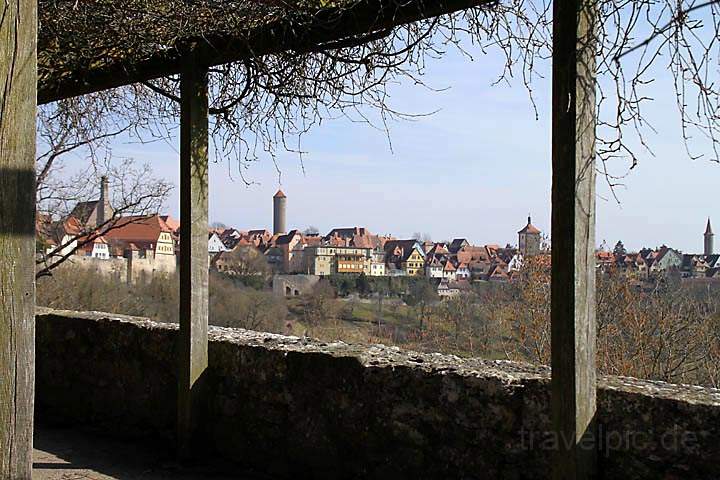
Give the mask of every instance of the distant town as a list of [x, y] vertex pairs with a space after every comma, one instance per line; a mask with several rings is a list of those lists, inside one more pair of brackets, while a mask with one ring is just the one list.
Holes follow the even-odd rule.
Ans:
[[[273, 198], [273, 232], [266, 229], [245, 229], [223, 226], [210, 229], [208, 233], [208, 251], [210, 268], [228, 275], [251, 275], [264, 264], [274, 276], [303, 275], [321, 278], [332, 275], [362, 275], [376, 277], [425, 277], [436, 281], [439, 294], [450, 296], [458, 294], [475, 282], [509, 282], [521, 271], [525, 262], [531, 258], [550, 264], [549, 244], [530, 216], [517, 232], [517, 245], [473, 245], [462, 236], [446, 242], [434, 242], [416, 238], [401, 239], [372, 233], [368, 228], [359, 226], [334, 228], [324, 235], [312, 230], [286, 229], [288, 197], [279, 189]], [[116, 273], [132, 282], [158, 272], [173, 273], [177, 268], [180, 237], [180, 222], [167, 215], [117, 216], [110, 205], [107, 179], [101, 180], [99, 200], [78, 203], [67, 218], [60, 220], [38, 217], [38, 252], [50, 256], [67, 256], [74, 264], [90, 266], [106, 273]], [[704, 251], [698, 254], [682, 252], [665, 245], [629, 253], [620, 241], [611, 249], [597, 248], [597, 267], [603, 270], [618, 269], [634, 279], [645, 280], [671, 273], [681, 278], [720, 279], [720, 255], [714, 253], [714, 236], [709, 218], [703, 235]], [[289, 285], [275, 290], [288, 296], [301, 293]]]

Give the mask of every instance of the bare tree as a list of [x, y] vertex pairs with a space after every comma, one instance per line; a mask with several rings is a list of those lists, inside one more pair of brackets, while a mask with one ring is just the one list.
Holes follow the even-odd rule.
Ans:
[[[134, 221], [141, 221], [146, 216], [158, 213], [172, 188], [166, 181], [154, 178], [148, 164], [137, 168], [133, 161], [128, 159], [113, 164], [108, 158], [104, 162], [93, 161], [88, 169], [69, 177], [54, 174], [60, 165], [60, 156], [53, 158], [54, 167], [39, 173], [43, 177], [37, 192], [38, 228], [39, 236], [47, 239], [50, 243], [39, 245], [36, 262], [36, 279], [46, 276], [86, 246], [115, 229]], [[88, 217], [72, 214], [77, 206], [92, 199], [98, 199], [99, 172], [108, 179], [111, 195], [112, 214], [100, 222], [91, 222]], [[133, 216], [133, 220], [119, 222], [123, 217]]]
[[[156, 124], [150, 124], [141, 111], [129, 108], [128, 99], [113, 92], [103, 92], [89, 96], [72, 98], [40, 107], [37, 114], [38, 152], [36, 163], [36, 194], [39, 234], [51, 240], [51, 246], [39, 244], [36, 277], [46, 276], [77, 252], [117, 226], [117, 220], [124, 216], [142, 216], [158, 213], [171, 191], [171, 185], [162, 179], [155, 178], [149, 165], [137, 165], [132, 159], [112, 157], [111, 140], [121, 135], [129, 135], [142, 130], [147, 139], [161, 138]], [[100, 224], [89, 222], [87, 218], [74, 217], [72, 230], [63, 228], [77, 205], [98, 198], [100, 179], [103, 175], [108, 179], [112, 195], [109, 200], [114, 214]], [[73, 157], [83, 160], [84, 168], [80, 171], [68, 173]]]
[[409, 306], [414, 308], [419, 325], [417, 326], [421, 332], [426, 326], [433, 312], [433, 308], [439, 299], [436, 288], [430, 282], [424, 280], [411, 283], [408, 294], [405, 298], [405, 301]]
[[330, 322], [335, 319], [338, 313], [338, 305], [335, 299], [336, 293], [333, 287], [327, 281], [322, 281], [315, 285], [313, 290], [305, 299], [303, 307], [303, 320], [311, 332], [324, 323]]
[[702, 297], [694, 294], [691, 288], [680, 284], [670, 285], [666, 283], [661, 287], [648, 291], [638, 291], [623, 275], [615, 274], [601, 275], [598, 282], [598, 324], [599, 368], [606, 373], [634, 376], [672, 382], [713, 384], [717, 382], [718, 341], [717, 332], [717, 302], [713, 295]]
[[228, 274], [242, 276], [257, 275], [266, 277], [272, 272], [266, 258], [255, 246], [249, 245], [237, 245], [232, 251], [222, 253], [222, 260], [223, 264], [222, 272]]
[[505, 309], [504, 317], [508, 323], [508, 330], [513, 332], [513, 336], [504, 347], [505, 352], [513, 352], [511, 356], [518, 356], [522, 359], [541, 364], [550, 364], [550, 265], [545, 261], [543, 256], [535, 256], [526, 259], [518, 277], [511, 287], [513, 290], [507, 301], [497, 307]]
[[452, 343], [456, 349], [462, 349], [461, 342], [472, 338], [472, 321], [474, 317], [475, 301], [474, 295], [462, 293], [444, 301], [440, 308], [440, 316], [452, 327]]
[[[550, 0], [510, 0], [493, 2], [456, 13], [392, 27], [380, 25], [340, 40], [269, 55], [252, 55], [241, 62], [214, 67], [210, 70], [212, 130], [216, 153], [221, 159], [237, 159], [236, 173], [244, 180], [245, 165], [267, 154], [272, 160], [280, 149], [302, 154], [301, 137], [324, 120], [342, 116], [387, 130], [391, 120], [412, 118], [428, 112], [399, 112], [389, 102], [388, 86], [402, 80], [429, 89], [424, 80], [426, 64], [455, 48], [470, 59], [494, 51], [505, 59], [496, 82], [520, 81], [526, 88], [533, 106], [535, 80], [544, 75], [551, 53]], [[597, 26], [598, 92], [599, 121], [597, 146], [601, 168], [611, 186], [617, 185], [628, 170], [615, 168], [617, 158], [631, 170], [639, 161], [639, 150], [651, 151], [645, 135], [654, 130], [644, 113], [646, 105], [658, 94], [652, 81], [657, 71], [671, 72], [679, 115], [682, 135], [692, 159], [701, 156], [700, 149], [712, 160], [718, 160], [718, 73], [712, 61], [719, 54], [720, 8], [714, 0], [597, 0], [603, 21]], [[135, 36], [126, 40], [132, 46], [163, 45], [185, 35], [199, 35], [220, 17], [239, 29], [246, 16], [272, 15], [293, 22], [310, 21], [325, 14], [324, 3], [260, 2], [237, 12], [237, 5], [213, 2], [209, 4], [177, 5], [178, 11], [166, 15], [139, 1], [131, 6], [109, 2], [97, 18], [113, 19], [112, 27], [134, 32]], [[108, 118], [141, 120], [124, 122], [138, 135], [171, 135], [178, 115], [179, 79], [173, 76], [88, 96], [84, 102], [99, 102]], [[59, 4], [47, 9], [53, 16], [49, 23], [73, 22], [78, 9], [85, 5]], [[334, 2], [333, 8], [352, 12], [355, 2]], [[188, 15], [201, 16], [204, 20], [193, 25], [180, 21]], [[695, 142], [694, 131], [705, 143]], [[330, 29], [334, 18], [325, 18]]]

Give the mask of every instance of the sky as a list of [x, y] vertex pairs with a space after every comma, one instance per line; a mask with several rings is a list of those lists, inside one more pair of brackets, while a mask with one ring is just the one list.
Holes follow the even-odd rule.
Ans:
[[[241, 229], [272, 228], [272, 196], [280, 187], [288, 197], [288, 229], [315, 226], [324, 234], [334, 227], [365, 226], [375, 233], [409, 238], [415, 231], [428, 234], [437, 241], [463, 237], [475, 244], [517, 244], [517, 231], [524, 226], [529, 213], [538, 229], [550, 232], [550, 72], [533, 85], [539, 115], [537, 119], [523, 84], [492, 85], [501, 69], [501, 59], [493, 53], [470, 60], [452, 51], [441, 59], [429, 62], [425, 82], [440, 91], [431, 91], [407, 82], [392, 86], [390, 103], [402, 112], [436, 114], [390, 124], [391, 149], [385, 132], [343, 119], [326, 121], [303, 138], [303, 160], [296, 153], [279, 154], [276, 167], [268, 157], [251, 165], [244, 176], [254, 184], [248, 186], [238, 177], [235, 164], [213, 163], [210, 170], [210, 220]], [[639, 164], [615, 191], [619, 202], [614, 199], [602, 177], [598, 177], [597, 218], [597, 244], [604, 242], [611, 248], [620, 239], [629, 250], [666, 244], [687, 252], [702, 252], [702, 236], [708, 216], [713, 218], [720, 234], [720, 165], [704, 159], [692, 160], [687, 156], [679, 131], [679, 119], [669, 78], [659, 69], [653, 104], [647, 111], [658, 133], [647, 136], [655, 154], [641, 152]], [[137, 144], [120, 138], [113, 143], [113, 154], [149, 163], [156, 174], [179, 186], [178, 146], [164, 142]], [[179, 189], [175, 188], [166, 209], [177, 218], [179, 211]], [[625, 172], [624, 164], [616, 164], [617, 172]]]

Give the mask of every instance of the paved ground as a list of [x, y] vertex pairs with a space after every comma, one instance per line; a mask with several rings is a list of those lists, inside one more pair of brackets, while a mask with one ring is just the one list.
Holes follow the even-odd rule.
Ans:
[[252, 480], [269, 480], [270, 477], [250, 473], [225, 465], [221, 466], [211, 463], [189, 467], [183, 467], [174, 460], [172, 451], [162, 450], [142, 442], [131, 442], [114, 440], [95, 434], [63, 428], [36, 426], [34, 440], [35, 442], [33, 480], [72, 480], [79, 479], [102, 480], [114, 479], [123, 480], [141, 479], [146, 480], [161, 480], [170, 479], [187, 480], [204, 478]]

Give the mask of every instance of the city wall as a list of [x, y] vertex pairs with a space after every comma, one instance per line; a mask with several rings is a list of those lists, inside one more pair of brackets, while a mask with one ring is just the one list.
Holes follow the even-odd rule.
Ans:
[[273, 293], [277, 296], [284, 296], [288, 297], [304, 295], [311, 293], [316, 284], [320, 281], [320, 276], [313, 275], [297, 274], [289, 275], [275, 274], [272, 281]]
[[[234, 329], [210, 327], [209, 368], [205, 379], [208, 402], [199, 442], [211, 452], [284, 478], [367, 478], [528, 479], [547, 478], [554, 445], [560, 440], [549, 434], [549, 369], [511, 362], [462, 359], [451, 355], [414, 353], [393, 347], [322, 343], [306, 339]], [[172, 442], [175, 423], [176, 361], [177, 326], [124, 316], [37, 309], [37, 381], [36, 408], [38, 420], [92, 426], [117, 435], [149, 435]], [[720, 477], [720, 390], [606, 376], [599, 378], [597, 426], [601, 440], [587, 448], [598, 448], [600, 478], [697, 479]]]
[[140, 281], [150, 280], [155, 273], [171, 274], [175, 272], [177, 267], [176, 261], [176, 257], [171, 255], [155, 256], [144, 258], [135, 257], [131, 258], [121, 258], [115, 257], [108, 259], [101, 259], [92, 257], [80, 256], [75, 255], [70, 257], [60, 268], [63, 268], [68, 266], [80, 268], [116, 278], [122, 281], [133, 283]]

